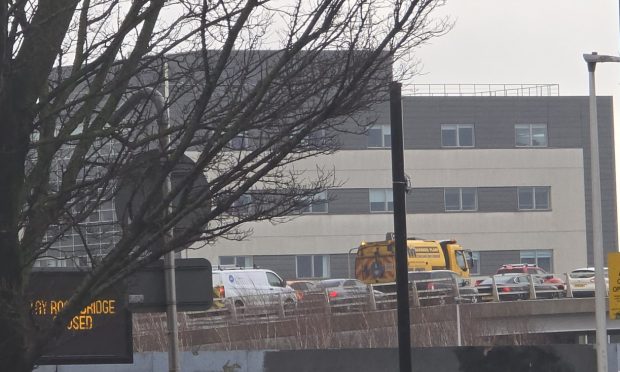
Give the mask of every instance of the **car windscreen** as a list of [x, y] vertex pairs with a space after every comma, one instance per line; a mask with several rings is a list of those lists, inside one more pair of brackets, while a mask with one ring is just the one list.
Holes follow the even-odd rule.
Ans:
[[570, 277], [573, 278], [590, 278], [594, 277], [595, 274], [594, 271], [586, 270], [582, 270], [584, 271], [574, 271], [569, 274]]
[[525, 269], [521, 268], [503, 268], [498, 270], [497, 269], [497, 274], [512, 273], [523, 273]]
[[[515, 280], [516, 276], [496, 276], [495, 279], [495, 283], [498, 284], [515, 283]], [[492, 283], [492, 278], [488, 278], [484, 280], [478, 285], [491, 285]]]
[[[578, 279], [581, 278], [592, 278], [596, 275], [594, 270], [588, 270], [590, 269], [586, 270], [574, 270], [568, 275], [572, 278]], [[604, 270], [604, 275], [607, 279], [608, 275], [608, 270], [606, 267]]]
[[292, 283], [288, 284], [290, 287], [296, 290], [304, 290], [308, 289], [309, 286], [305, 283], [301, 283], [297, 282], [296, 283]]
[[331, 288], [340, 286], [341, 281], [323, 281], [325, 282], [320, 282], [316, 285], [319, 287], [324, 288]]

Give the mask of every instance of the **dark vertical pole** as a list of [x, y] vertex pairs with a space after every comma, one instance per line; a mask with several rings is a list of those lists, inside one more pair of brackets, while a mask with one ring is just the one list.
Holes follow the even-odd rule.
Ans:
[[412, 365], [411, 360], [410, 319], [409, 307], [408, 284], [406, 214], [406, 202], [405, 197], [407, 189], [407, 182], [404, 170], [404, 153], [401, 90], [401, 84], [393, 81], [390, 86], [391, 147], [392, 161], [394, 219], [396, 272], [398, 328], [399, 360], [399, 372], [411, 372]]

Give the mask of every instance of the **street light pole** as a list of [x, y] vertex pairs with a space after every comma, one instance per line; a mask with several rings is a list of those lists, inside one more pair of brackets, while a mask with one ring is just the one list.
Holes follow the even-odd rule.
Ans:
[[[164, 261], [166, 300], [167, 304], [166, 309], [168, 344], [169, 353], [168, 357], [169, 365], [169, 372], [180, 372], [178, 329], [178, 325], [176, 291], [176, 278], [175, 273], [176, 269], [175, 254], [174, 250], [164, 253]], [[162, 156], [165, 154], [170, 142], [169, 136], [163, 133], [168, 130], [169, 124], [169, 110], [167, 106], [163, 114], [167, 120], [161, 121], [158, 127], [159, 143]], [[169, 94], [169, 88], [168, 63], [164, 61], [164, 100], [166, 105], [168, 104]], [[165, 198], [171, 192], [171, 175], [167, 174], [162, 189], [162, 197]], [[172, 237], [172, 229], [168, 229], [164, 234], [164, 239], [166, 244]], [[171, 213], [172, 206], [169, 206], [168, 213]]]
[[596, 333], [596, 347], [598, 372], [608, 372], [607, 347], [608, 339], [606, 325], [606, 310], [605, 306], [606, 286], [604, 279], [604, 256], [602, 222], [602, 215], [600, 179], [599, 148], [598, 131], [597, 108], [595, 86], [595, 70], [597, 62], [620, 62], [620, 57], [601, 55], [594, 52], [590, 54], [583, 54], [584, 59], [587, 63], [589, 75], [589, 105], [590, 121], [589, 125], [590, 139], [590, 164], [592, 207], [593, 249], [595, 272], [595, 311]]
[[[149, 87], [141, 89], [130, 95], [127, 99], [114, 113], [109, 121], [110, 125], [118, 124], [123, 118], [128, 113], [141, 101], [149, 101], [154, 104], [157, 110], [160, 114], [157, 118], [160, 151], [163, 155], [169, 144], [169, 138], [165, 133], [169, 127], [169, 113], [166, 107], [168, 94], [167, 71], [167, 63], [165, 69], [165, 91], [163, 96], [158, 90]], [[178, 321], [176, 301], [175, 264], [175, 253], [173, 251], [164, 254], [164, 269], [165, 281], [167, 325], [167, 332], [169, 364], [169, 372], [177, 372], [180, 370], [178, 332]], [[171, 179], [169, 174], [162, 186], [162, 198], [171, 191]], [[167, 230], [164, 235], [164, 244], [170, 240], [172, 236], [172, 230]], [[171, 211], [169, 207], [168, 214]]]
[[411, 353], [411, 333], [409, 299], [408, 274], [407, 261], [408, 257], [407, 248], [406, 211], [406, 199], [407, 181], [404, 169], [404, 154], [402, 108], [401, 84], [393, 81], [390, 85], [390, 105], [391, 141], [394, 218], [394, 238], [396, 267], [397, 311], [397, 320], [399, 355], [399, 372], [411, 372], [412, 368]]
[[[154, 88], [146, 87], [138, 90], [128, 97], [126, 101], [114, 112], [109, 121], [110, 125], [118, 124], [140, 101], [150, 101], [155, 106], [159, 114], [157, 118], [157, 127], [159, 140], [158, 144], [162, 157], [170, 143], [169, 135], [165, 134], [169, 127], [170, 122], [168, 104], [169, 89], [168, 72], [168, 64], [164, 61], [164, 95]], [[167, 329], [169, 372], [180, 372], [180, 368], [178, 331], [178, 324], [176, 292], [176, 277], [175, 273], [176, 269], [175, 254], [174, 250], [164, 254], [164, 270], [166, 301]], [[169, 194], [171, 190], [171, 178], [169, 173], [166, 178], [162, 187], [162, 198]], [[172, 229], [164, 232], [164, 246], [172, 237]], [[169, 206], [167, 213], [172, 213], [172, 206]]]

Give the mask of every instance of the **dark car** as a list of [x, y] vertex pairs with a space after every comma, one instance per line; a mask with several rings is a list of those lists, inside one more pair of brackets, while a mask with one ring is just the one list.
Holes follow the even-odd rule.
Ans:
[[496, 272], [496, 274], [507, 274], [511, 273], [518, 274], [530, 274], [538, 277], [544, 281], [545, 283], [549, 283], [555, 285], [560, 289], [564, 289], [565, 285], [564, 281], [560, 278], [556, 277], [552, 274], [548, 273], [542, 268], [532, 264], [505, 264], [500, 267]]
[[316, 282], [311, 281], [297, 280], [295, 281], [290, 281], [287, 283], [292, 289], [303, 291], [316, 290], [317, 286], [316, 287]]
[[316, 285], [316, 282], [303, 280], [299, 280], [295, 281], [290, 281], [287, 283], [290, 287], [294, 289], [296, 293], [297, 300], [300, 301], [304, 300], [304, 299], [309, 292], [318, 292], [318, 289]]
[[409, 282], [415, 285], [420, 301], [420, 305], [430, 304], [439, 304], [456, 302], [475, 303], [479, 301], [479, 296], [477, 288], [470, 286], [466, 280], [453, 271], [447, 270], [435, 270], [431, 271], [413, 271], [408, 273]]
[[563, 297], [563, 292], [555, 285], [549, 283], [545, 283], [541, 278], [532, 275], [518, 274], [501, 274], [484, 280], [477, 285], [478, 293], [486, 300], [493, 301], [493, 277], [494, 279], [500, 301], [504, 301], [525, 300], [530, 299], [530, 277], [533, 281], [536, 298], [556, 298]]

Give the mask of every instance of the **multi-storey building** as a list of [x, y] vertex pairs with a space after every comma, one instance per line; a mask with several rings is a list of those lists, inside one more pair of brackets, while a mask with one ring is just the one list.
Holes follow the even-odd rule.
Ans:
[[[474, 274], [484, 275], [494, 272], [502, 263], [534, 263], [558, 274], [593, 262], [592, 245], [588, 98], [553, 95], [511, 96], [510, 90], [485, 96], [404, 96], [403, 101], [403, 118], [406, 174], [411, 178], [411, 189], [407, 196], [407, 235], [432, 239], [455, 239], [474, 252], [476, 263]], [[387, 232], [393, 231], [389, 110], [387, 104], [376, 108], [377, 123], [364, 135], [341, 134], [341, 150], [332, 155], [305, 160], [298, 168], [315, 169], [317, 164], [335, 170], [339, 186], [322, 195], [325, 201], [313, 204], [298, 217], [282, 224], [256, 223], [246, 226], [254, 231], [250, 238], [242, 242], [219, 241], [214, 245], [188, 252], [190, 256], [207, 257], [214, 264], [256, 265], [276, 270], [288, 279], [351, 276], [353, 271], [353, 249], [363, 241], [382, 240]], [[598, 103], [604, 246], [606, 252], [617, 251], [617, 225], [612, 105], [612, 97], [599, 97]]]

